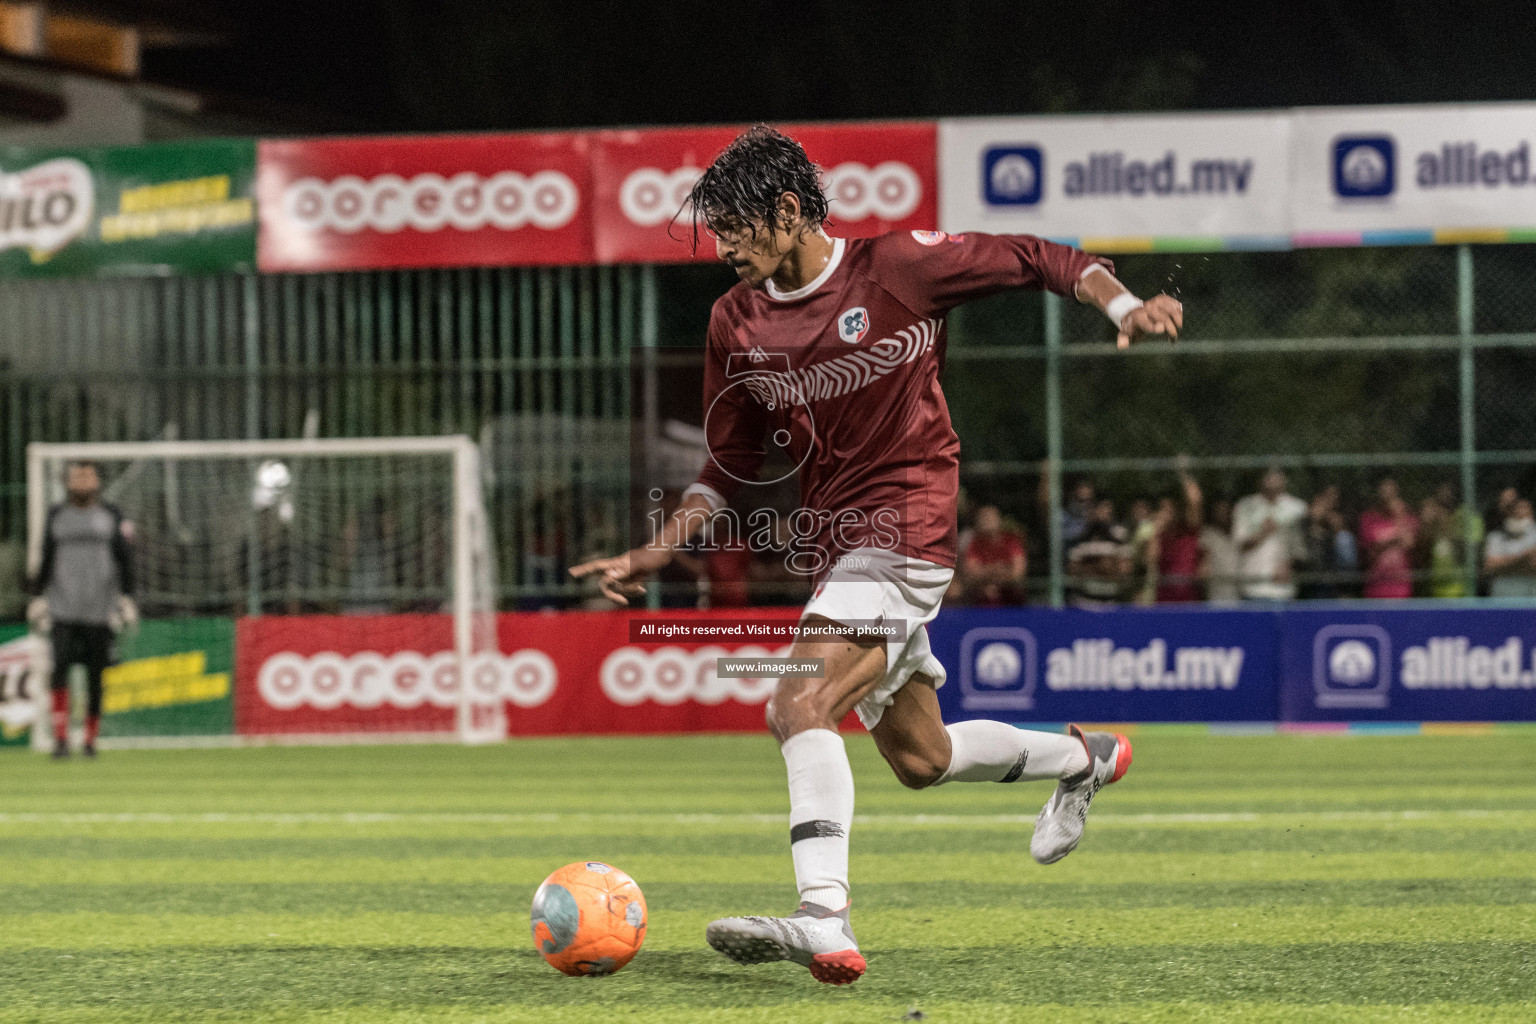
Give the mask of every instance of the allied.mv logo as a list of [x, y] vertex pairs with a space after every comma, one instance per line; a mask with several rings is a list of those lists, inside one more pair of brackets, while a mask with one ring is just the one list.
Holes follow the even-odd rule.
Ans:
[[841, 340], [850, 344], [856, 344], [868, 333], [870, 325], [867, 310], [863, 307], [854, 307], [842, 313], [838, 319], [838, 334]]
[[1389, 635], [1378, 625], [1361, 623], [1331, 625], [1321, 628], [1314, 637], [1313, 654], [1314, 701], [1317, 708], [1384, 708], [1388, 706], [1391, 662], [1391, 643]]
[[1037, 642], [1033, 632], [1021, 627], [974, 627], [962, 635], [960, 647], [960, 684], [962, 708], [969, 711], [995, 710], [1033, 710], [1036, 681]]
[[1022, 673], [1022, 659], [1014, 646], [1001, 640], [985, 644], [975, 656], [974, 675], [978, 685], [987, 687], [1000, 688], [1015, 685]]
[[1341, 136], [1334, 141], [1333, 185], [1335, 193], [1342, 198], [1381, 198], [1389, 195], [1395, 190], [1395, 142], [1390, 136]]
[[988, 206], [1030, 206], [1040, 203], [1043, 193], [1043, 155], [1039, 146], [992, 146], [983, 153], [983, 199]]

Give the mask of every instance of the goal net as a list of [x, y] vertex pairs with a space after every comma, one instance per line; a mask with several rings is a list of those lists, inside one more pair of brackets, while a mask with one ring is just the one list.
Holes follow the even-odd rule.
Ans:
[[[37, 572], [50, 510], [66, 500], [66, 468], [82, 460], [98, 467], [102, 502], [120, 511], [131, 539], [138, 620], [119, 629], [113, 666], [104, 673], [101, 735], [103, 746], [289, 737], [342, 741], [351, 738], [432, 738], [487, 742], [505, 738], [505, 670], [497, 645], [495, 564], [483, 505], [478, 448], [466, 437], [331, 440], [35, 444], [28, 447], [29, 570]], [[82, 668], [72, 678], [77, 719], [84, 704]], [[37, 728], [33, 745], [47, 745], [47, 728]], [[33, 643], [47, 657], [52, 645]]]

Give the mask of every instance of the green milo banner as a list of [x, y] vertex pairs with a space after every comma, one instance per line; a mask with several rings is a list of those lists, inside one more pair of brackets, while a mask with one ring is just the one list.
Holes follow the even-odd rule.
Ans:
[[233, 732], [232, 676], [234, 659], [234, 621], [224, 618], [145, 619], [134, 633], [118, 638], [117, 663], [103, 674], [102, 738], [137, 736], [224, 735]]
[[127, 147], [108, 147], [67, 150], [0, 149], [0, 276], [118, 275], [212, 272], [253, 268], [255, 261], [254, 140], [210, 139]]
[[28, 637], [25, 625], [0, 625], [0, 747], [26, 747], [30, 738], [30, 731], [37, 709], [37, 686], [46, 684], [37, 680], [36, 641]]

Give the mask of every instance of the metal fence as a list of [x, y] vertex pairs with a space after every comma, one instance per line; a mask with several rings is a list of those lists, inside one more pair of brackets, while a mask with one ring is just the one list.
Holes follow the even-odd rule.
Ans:
[[[483, 443], [505, 605], [573, 602], [582, 594], [562, 571], [579, 557], [620, 545], [629, 531], [631, 463], [668, 414], [655, 349], [700, 345], [710, 303], [732, 279], [716, 267], [598, 267], [4, 282], [0, 290], [0, 616], [16, 614], [25, 523], [24, 447], [30, 441], [269, 438], [469, 433]], [[1529, 394], [1536, 362], [1536, 253], [1526, 246], [1135, 255], [1119, 259], [1119, 274], [1141, 293], [1166, 290], [1185, 300], [1189, 324], [1181, 342], [1116, 352], [1101, 315], [1050, 296], [1012, 293], [954, 312], [944, 385], [963, 445], [963, 483], [971, 504], [996, 503], [1030, 535], [1035, 598], [1060, 600], [1066, 575], [1056, 516], [1040, 514], [1041, 480], [1052, 507], [1059, 506], [1064, 479], [1084, 473], [1122, 503], [1171, 489], [1174, 468], [1187, 464], [1211, 494], [1244, 494], [1264, 466], [1286, 467], [1299, 494], [1333, 481], [1359, 501], [1375, 471], [1398, 472], [1410, 497], [1452, 480], [1473, 509], [1503, 484], [1523, 484], [1536, 459], [1536, 410]]]

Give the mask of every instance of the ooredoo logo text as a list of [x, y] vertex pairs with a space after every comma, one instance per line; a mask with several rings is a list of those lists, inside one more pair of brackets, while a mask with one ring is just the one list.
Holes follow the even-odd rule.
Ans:
[[[428, 706], [453, 709], [460, 704], [460, 660], [454, 653], [402, 652], [390, 655], [367, 651], [346, 656], [328, 651], [308, 656], [284, 652], [269, 657], [259, 668], [256, 689], [264, 702], [279, 711], [307, 707], [326, 711], [344, 706], [367, 710], [384, 706], [406, 709]], [[535, 707], [547, 701], [558, 686], [558, 670], [552, 659], [540, 649], [524, 649], [510, 655], [483, 654], [470, 657], [468, 673], [473, 696], [486, 700], [502, 699], [520, 707]]]
[[[922, 178], [907, 163], [891, 160], [871, 166], [855, 161], [840, 163], [825, 174], [824, 185], [831, 217], [845, 221], [860, 221], [872, 216], [885, 221], [899, 221], [911, 215], [923, 200]], [[618, 198], [621, 210], [630, 222], [641, 227], [654, 227], [671, 222], [674, 217], [686, 220], [691, 213], [688, 203], [689, 194], [704, 170], [686, 165], [670, 172], [654, 167], [642, 167], [628, 174], [620, 186]]]
[[486, 177], [468, 171], [447, 177], [434, 173], [420, 173], [408, 179], [390, 173], [367, 179], [348, 174], [329, 181], [310, 176], [293, 182], [282, 191], [282, 207], [286, 220], [304, 229], [353, 233], [366, 229], [387, 233], [410, 229], [429, 233], [449, 228], [471, 232], [487, 228], [510, 231], [530, 226], [554, 231], [570, 223], [580, 207], [580, 193], [574, 182], [560, 171], [544, 170], [528, 175], [506, 170]]

